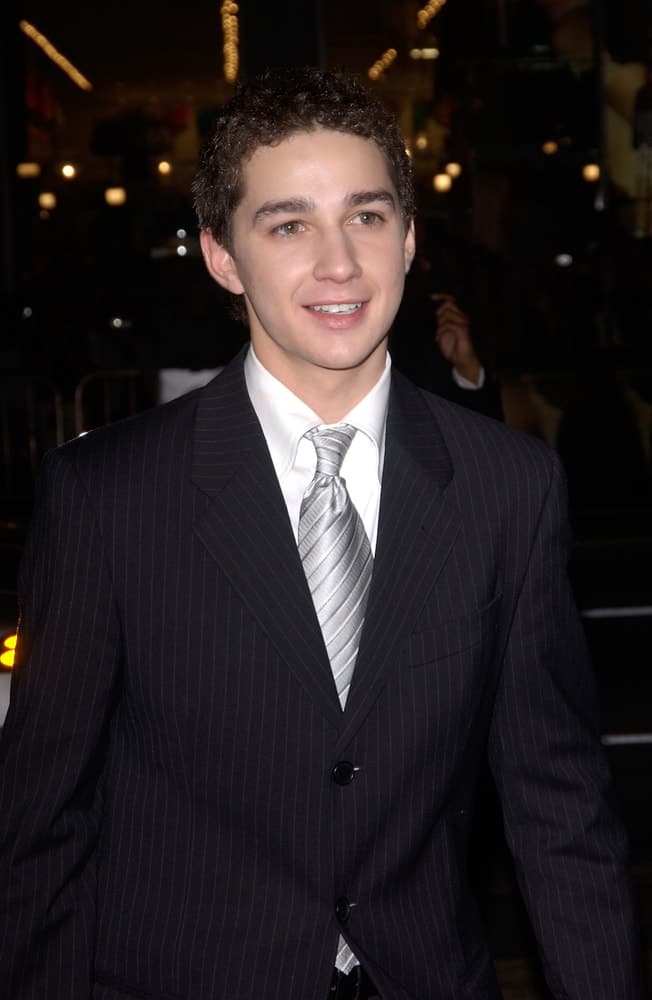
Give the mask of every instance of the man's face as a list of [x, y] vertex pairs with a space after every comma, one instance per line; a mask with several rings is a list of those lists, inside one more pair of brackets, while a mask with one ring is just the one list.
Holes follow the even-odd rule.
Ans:
[[267, 369], [294, 391], [328, 373], [341, 372], [363, 390], [370, 389], [383, 371], [388, 332], [401, 300], [405, 275], [414, 254], [414, 228], [404, 229], [397, 194], [381, 152], [374, 142], [346, 133], [321, 129], [295, 134], [273, 147], [260, 147], [243, 168], [243, 197], [234, 214], [232, 228], [232, 255], [203, 232], [203, 251], [211, 274], [232, 292], [244, 294], [254, 351]]

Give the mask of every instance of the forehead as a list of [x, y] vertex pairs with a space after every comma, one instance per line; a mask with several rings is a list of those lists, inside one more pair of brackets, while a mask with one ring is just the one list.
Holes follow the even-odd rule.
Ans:
[[260, 145], [242, 167], [242, 200], [254, 200], [258, 197], [269, 197], [284, 194], [310, 194], [314, 196], [321, 193], [385, 187], [396, 195], [385, 155], [374, 140], [335, 130], [317, 128], [293, 133], [274, 145]]

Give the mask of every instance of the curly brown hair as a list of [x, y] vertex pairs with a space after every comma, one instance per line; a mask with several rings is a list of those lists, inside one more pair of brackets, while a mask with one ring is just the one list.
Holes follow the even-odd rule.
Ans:
[[217, 242], [233, 252], [231, 225], [233, 214], [243, 196], [242, 168], [260, 146], [275, 146], [293, 134], [323, 128], [351, 134], [374, 141], [385, 158], [390, 176], [398, 195], [402, 215], [406, 229], [415, 212], [415, 195], [411, 163], [396, 119], [380, 100], [351, 75], [337, 71], [324, 71], [311, 67], [269, 70], [239, 86], [226, 104], [220, 109], [200, 152], [197, 170], [192, 189], [200, 229], [209, 231]]

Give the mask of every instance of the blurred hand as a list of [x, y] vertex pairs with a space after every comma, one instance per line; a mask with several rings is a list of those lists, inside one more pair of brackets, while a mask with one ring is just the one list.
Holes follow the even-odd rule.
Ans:
[[431, 295], [431, 299], [436, 303], [437, 327], [436, 342], [443, 357], [454, 366], [457, 373], [475, 384], [479, 384], [482, 369], [470, 336], [470, 323], [468, 317], [458, 306], [453, 296], [445, 293], [436, 293]]

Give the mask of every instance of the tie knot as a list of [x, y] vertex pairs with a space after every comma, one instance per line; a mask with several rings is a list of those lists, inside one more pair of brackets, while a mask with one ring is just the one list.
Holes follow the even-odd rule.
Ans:
[[356, 432], [356, 428], [349, 425], [342, 425], [336, 428], [313, 429], [306, 434], [315, 447], [317, 458], [316, 474], [321, 475], [339, 476], [342, 462]]

